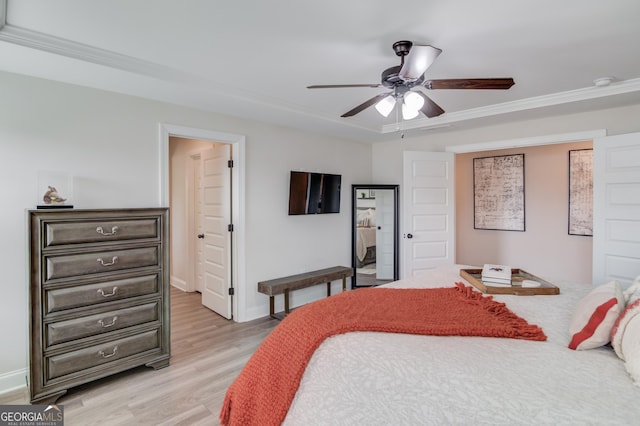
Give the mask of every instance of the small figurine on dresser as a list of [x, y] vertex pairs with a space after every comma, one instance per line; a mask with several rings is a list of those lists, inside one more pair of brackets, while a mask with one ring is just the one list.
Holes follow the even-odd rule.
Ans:
[[52, 186], [48, 186], [48, 189], [45, 193], [43, 197], [43, 205], [38, 205], [38, 208], [73, 208], [73, 205], [68, 205], [64, 203], [67, 199], [62, 197], [56, 188]]
[[45, 204], [65, 204], [63, 203], [67, 200], [66, 199], [61, 197], [56, 188], [48, 185], [48, 189], [44, 195], [43, 200]]

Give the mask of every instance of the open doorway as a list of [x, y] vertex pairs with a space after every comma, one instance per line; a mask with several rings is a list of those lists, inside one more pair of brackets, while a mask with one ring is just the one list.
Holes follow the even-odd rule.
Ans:
[[[244, 259], [243, 210], [242, 196], [244, 192], [242, 167], [244, 137], [240, 136], [189, 128], [161, 125], [161, 159], [162, 202], [171, 208], [171, 285], [184, 291], [201, 291], [203, 304], [226, 318], [238, 320], [242, 319], [244, 304], [235, 300], [236, 288], [241, 288], [244, 276], [243, 263]], [[230, 161], [232, 151], [234, 159]]]
[[169, 137], [170, 182], [171, 236], [171, 277], [172, 285], [184, 291], [191, 292], [196, 291], [201, 294], [201, 301], [204, 306], [228, 319], [232, 317], [232, 290], [231, 260], [232, 242], [231, 199], [232, 181], [231, 177], [232, 151], [230, 144], [175, 137]]

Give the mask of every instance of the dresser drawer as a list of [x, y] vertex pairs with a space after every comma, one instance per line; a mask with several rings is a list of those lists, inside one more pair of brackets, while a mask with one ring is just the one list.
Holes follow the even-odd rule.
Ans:
[[47, 367], [46, 378], [52, 379], [119, 360], [127, 357], [160, 347], [160, 340], [157, 329], [147, 332], [78, 350], [59, 355], [47, 357], [46, 362]]
[[112, 219], [77, 221], [59, 221], [43, 222], [43, 248], [70, 244], [97, 243], [108, 241], [119, 241], [135, 239], [159, 239], [159, 217], [146, 218]]
[[128, 327], [159, 320], [159, 302], [155, 302], [111, 311], [99, 314], [48, 324], [46, 327], [46, 346], [49, 346], [86, 337], [96, 335]]
[[159, 293], [160, 291], [159, 285], [160, 281], [157, 273], [155, 274], [147, 275], [92, 284], [56, 289], [49, 289], [45, 290], [44, 301], [45, 304], [44, 309], [46, 314], [69, 309], [85, 306], [89, 306], [121, 299], [143, 295]]
[[130, 249], [106, 250], [89, 253], [58, 255], [44, 255], [44, 270], [45, 283], [50, 280], [94, 274], [105, 273], [150, 266], [159, 266], [158, 246], [155, 246]]

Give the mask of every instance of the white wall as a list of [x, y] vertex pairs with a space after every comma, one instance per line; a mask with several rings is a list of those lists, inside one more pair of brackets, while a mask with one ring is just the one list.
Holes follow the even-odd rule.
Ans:
[[[637, 118], [640, 114], [640, 105], [624, 107], [534, 120], [516, 121], [503, 125], [496, 125], [467, 130], [450, 131], [443, 133], [430, 133], [420, 137], [406, 138], [391, 142], [374, 144], [373, 149], [373, 182], [378, 183], [402, 183], [403, 174], [402, 167], [403, 151], [444, 151], [447, 147], [540, 137], [548, 135], [583, 132], [599, 129], [606, 129], [609, 135], [636, 132], [640, 130], [640, 122]], [[557, 262], [552, 265], [534, 263], [535, 271], [529, 271], [551, 280], [557, 277], [583, 283], [585, 276], [581, 273], [569, 276]], [[493, 231], [495, 236], [494, 243], [499, 246], [503, 241], [505, 232]], [[582, 268], [591, 271], [591, 258]], [[401, 235], [405, 225], [401, 222]], [[528, 174], [528, 164], [524, 167]], [[457, 245], [464, 243], [458, 239]]]
[[[268, 298], [255, 290], [258, 281], [320, 267], [350, 263], [350, 185], [355, 182], [367, 182], [371, 175], [371, 147], [365, 144], [331, 138], [163, 103], [86, 88], [0, 72], [0, 176], [2, 195], [0, 254], [2, 259], [3, 281], [0, 291], [0, 335], [4, 339], [0, 354], [0, 391], [23, 385], [28, 361], [28, 305], [26, 209], [35, 207], [38, 170], [64, 170], [74, 176], [74, 201], [76, 208], [104, 208], [160, 206], [160, 181], [159, 122], [246, 135], [246, 283], [238, 283], [238, 289], [247, 304], [247, 319], [268, 314]], [[294, 217], [287, 216], [288, 174], [290, 169], [305, 169], [343, 174], [342, 212], [334, 215]], [[294, 297], [294, 304], [324, 295], [315, 288]]]
[[[248, 138], [247, 159], [247, 170], [259, 170], [247, 185], [246, 207], [247, 213], [247, 233], [252, 243], [247, 245], [247, 281], [251, 287], [260, 281], [336, 265], [351, 266], [351, 184], [361, 182], [368, 182], [371, 178], [371, 146], [332, 140], [287, 129], [266, 129], [261, 134], [260, 150], [254, 148], [255, 141]], [[289, 178], [290, 170], [333, 173], [342, 175], [341, 210], [339, 214], [288, 216]], [[246, 293], [246, 305], [258, 308], [247, 313], [251, 319], [267, 314], [268, 298], [254, 291]], [[326, 297], [326, 291], [321, 285], [291, 293], [292, 306], [296, 306], [309, 300]], [[283, 309], [282, 296], [276, 299], [276, 311]], [[335, 289], [340, 285], [336, 281]]]

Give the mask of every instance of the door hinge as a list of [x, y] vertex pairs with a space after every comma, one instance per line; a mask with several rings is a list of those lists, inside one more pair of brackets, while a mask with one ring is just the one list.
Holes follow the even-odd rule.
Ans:
[[234, 225], [232, 224], [228, 224], [228, 232], [233, 232], [234, 230]]
[[234, 164], [233, 160], [228, 160], [228, 168], [233, 168]]
[[229, 290], [228, 293], [231, 297], [232, 296], [235, 294], [235, 288], [233, 287], [231, 287], [227, 290]]

